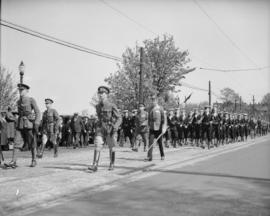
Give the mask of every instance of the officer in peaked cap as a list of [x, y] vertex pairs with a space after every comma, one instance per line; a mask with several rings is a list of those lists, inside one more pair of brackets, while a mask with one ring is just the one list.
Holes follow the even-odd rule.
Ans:
[[118, 109], [117, 109], [116, 105], [108, 100], [108, 95], [110, 92], [109, 88], [105, 86], [98, 87], [99, 102], [96, 107], [97, 117], [98, 115], [98, 121], [96, 125], [96, 134], [94, 139], [95, 147], [93, 163], [88, 169], [94, 172], [98, 170], [98, 166], [100, 155], [101, 150], [104, 142], [109, 146], [110, 165], [109, 170], [114, 170], [115, 154], [115, 145], [117, 141], [117, 132], [122, 120], [121, 116]]
[[99, 88], [98, 86], [98, 94], [100, 94], [104, 93], [109, 94], [110, 93], [110, 89], [108, 87], [104, 86], [100, 86]]
[[38, 130], [40, 122], [40, 111], [38, 107], [34, 98], [28, 96], [28, 90], [31, 88], [27, 85], [21, 83], [17, 85], [20, 93], [20, 98], [17, 103], [19, 115], [18, 120], [17, 130], [14, 142], [14, 147], [12, 156], [12, 160], [7, 166], [14, 168], [16, 168], [16, 157], [18, 149], [22, 148], [23, 144], [30, 147], [32, 156], [32, 161], [30, 167], [35, 167], [37, 163], [36, 160], [36, 151], [37, 147], [36, 140], [36, 135], [38, 134]]
[[22, 83], [20, 83], [17, 85], [19, 91], [20, 90], [26, 90], [24, 89], [28, 90], [31, 88], [27, 85]]
[[58, 155], [57, 136], [59, 132], [60, 123], [61, 123], [60, 117], [57, 111], [53, 108], [52, 109], [52, 104], [55, 102], [51, 99], [46, 97], [45, 102], [46, 109], [44, 112], [42, 118], [41, 130], [42, 132], [42, 145], [40, 151], [37, 156], [39, 157], [37, 158], [42, 158], [43, 154], [47, 141], [48, 141], [53, 144], [54, 150], [54, 157], [57, 157]]

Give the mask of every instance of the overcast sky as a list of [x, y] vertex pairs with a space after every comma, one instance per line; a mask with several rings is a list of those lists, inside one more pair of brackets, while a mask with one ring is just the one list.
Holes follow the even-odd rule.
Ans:
[[[124, 50], [128, 47], [134, 47], [137, 41], [140, 45], [143, 40], [156, 37], [152, 32], [159, 35], [166, 33], [174, 36], [176, 44], [182, 50], [188, 49], [192, 58], [191, 66], [200, 67], [212, 67], [226, 69], [237, 69], [270, 66], [270, 1], [254, 0], [234, 0], [230, 1], [198, 0], [199, 4], [217, 24], [220, 29], [207, 17], [194, 1], [174, 0], [133, 0], [104, 0], [146, 28], [141, 27], [106, 5], [100, 0], [2, 0], [2, 19], [93, 49], [121, 57]], [[22, 59], [26, 65], [25, 82], [31, 86], [31, 94], [37, 101], [40, 108], [44, 110], [44, 98], [50, 97], [55, 100], [55, 108], [62, 114], [69, 114], [86, 109], [93, 111], [89, 103], [98, 86], [104, 84], [104, 78], [118, 69], [115, 61], [84, 53], [2, 27], [1, 43], [2, 64], [14, 73], [14, 78], [19, 81], [18, 66]], [[198, 87], [208, 89], [208, 79], [212, 81], [213, 91], [217, 93], [224, 87], [230, 87], [240, 94], [245, 102], [251, 102], [253, 94], [258, 102], [262, 99], [263, 95], [270, 91], [270, 68], [264, 70], [237, 72], [222, 72], [198, 70], [186, 76], [185, 82]], [[181, 87], [180, 99], [193, 92], [190, 102], [200, 102], [208, 99], [207, 92], [199, 91]], [[213, 95], [213, 101], [218, 100]]]

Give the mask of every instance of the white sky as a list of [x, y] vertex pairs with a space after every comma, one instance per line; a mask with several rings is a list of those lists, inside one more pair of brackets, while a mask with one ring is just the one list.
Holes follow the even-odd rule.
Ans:
[[[44, 110], [44, 98], [50, 97], [56, 100], [54, 107], [62, 114], [69, 114], [86, 109], [93, 111], [89, 103], [98, 86], [104, 83], [104, 78], [117, 69], [115, 61], [84, 53], [55, 44], [2, 27], [1, 44], [2, 63], [14, 73], [14, 78], [19, 81], [18, 66], [22, 59], [26, 65], [25, 82], [31, 86], [31, 94], [37, 101], [41, 110]], [[145, 39], [154, 38], [154, 35], [130, 21], [98, 0], [2, 0], [2, 19], [93, 49], [121, 57], [126, 47], [134, 47], [136, 42], [140, 44]], [[188, 49], [193, 60], [190, 66], [203, 67], [215, 67], [227, 69], [252, 68], [256, 67], [253, 63], [240, 53], [204, 14], [193, 1], [181, 0], [153, 0], [143, 1], [105, 0], [110, 4], [159, 35], [166, 33], [173, 35], [177, 46], [181, 49]], [[219, 1], [209, 0], [197, 0], [200, 4], [224, 31], [259, 67], [270, 66], [270, 1], [254, 0], [223, 0]], [[250, 103], [254, 94], [256, 101], [260, 101], [265, 93], [270, 92], [270, 68], [259, 71], [231, 72], [227, 73], [198, 70], [186, 76], [185, 82], [202, 88], [208, 88], [208, 80], [212, 80], [212, 89], [217, 93], [224, 87], [231, 87], [242, 96], [244, 101]], [[208, 99], [207, 92], [202, 92], [182, 87], [180, 98], [193, 92], [190, 102], [200, 102]], [[217, 100], [213, 95], [213, 101]]]

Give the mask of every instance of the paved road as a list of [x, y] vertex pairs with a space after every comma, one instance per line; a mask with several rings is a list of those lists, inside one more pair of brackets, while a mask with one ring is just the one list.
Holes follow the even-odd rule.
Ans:
[[146, 171], [149, 172], [156, 172], [157, 174], [132, 183], [128, 183], [114, 189], [102, 192], [85, 194], [74, 200], [31, 214], [40, 216], [55, 215], [63, 216], [72, 215], [84, 216], [107, 215], [128, 216], [151, 215], [155, 216], [186, 215], [190, 216], [197, 215], [203, 216], [218, 215], [249, 215], [253, 216], [258, 215], [270, 215], [270, 141], [268, 140], [252, 146], [222, 155], [185, 167], [172, 170], [164, 169]]

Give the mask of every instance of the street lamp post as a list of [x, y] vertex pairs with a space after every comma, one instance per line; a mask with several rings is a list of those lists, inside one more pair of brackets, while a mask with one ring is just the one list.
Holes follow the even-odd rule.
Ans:
[[23, 62], [22, 60], [19, 66], [20, 78], [20, 83], [22, 84], [23, 83], [23, 79], [25, 67]]

